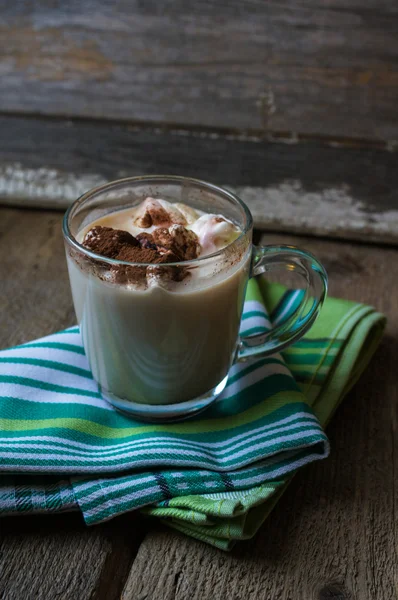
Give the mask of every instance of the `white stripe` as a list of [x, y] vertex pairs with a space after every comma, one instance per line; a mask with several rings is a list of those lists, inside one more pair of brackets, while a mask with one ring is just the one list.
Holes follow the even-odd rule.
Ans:
[[25, 346], [29, 346], [30, 344], [41, 343], [68, 343], [83, 346], [82, 342], [82, 338], [80, 332], [72, 332], [67, 329], [64, 332], [52, 334], [47, 336], [26, 342]]
[[[229, 451], [237, 442], [246, 441], [254, 435], [261, 432], [266, 432], [271, 433], [283, 431], [288, 424], [297, 419], [301, 419], [301, 423], [317, 423], [316, 417], [304, 412], [300, 412], [296, 414], [271, 424], [262, 426], [245, 433], [242, 433], [222, 442], [196, 442], [192, 440], [186, 441], [189, 446], [197, 446], [200, 450], [202, 447], [211, 448], [223, 448]], [[7, 446], [19, 445], [24, 442], [29, 442], [26, 447], [30, 446], [34, 440], [38, 442], [54, 442], [58, 441], [69, 449], [70, 447], [83, 448], [83, 451], [93, 454], [97, 453], [102, 454], [103, 452], [110, 453], [112, 452], [119, 453], [129, 448], [142, 445], [143, 440], [133, 440], [114, 445], [108, 449], [102, 446], [93, 444], [93, 445], [82, 442], [77, 442], [54, 436], [23, 436], [15, 440], [8, 438], [0, 438], [0, 442]], [[150, 445], [163, 444], [167, 445], [174, 441], [176, 443], [180, 441], [167, 436], [145, 438], [144, 442]], [[39, 443], [34, 447], [43, 448]], [[185, 442], [182, 438], [181, 443]]]
[[0, 488], [0, 498], [4, 493], [5, 495], [10, 494], [10, 495], [15, 493], [15, 485], [9, 485], [11, 486], [5, 485], [1, 485]]
[[[229, 380], [233, 377], [238, 373], [248, 368], [248, 366], [258, 366], [258, 368], [262, 367], [263, 365], [262, 361], [269, 359], [273, 361], [278, 361], [283, 365], [285, 365], [285, 362], [280, 353], [277, 353], [270, 356], [260, 358], [256, 357], [252, 357], [244, 362], [239, 362], [232, 365], [229, 372]], [[266, 364], [276, 364], [276, 362], [270, 363], [263, 363]]]
[[[279, 476], [295, 470], [313, 460], [319, 460], [325, 456], [324, 454], [317, 454], [309, 454], [297, 460], [286, 465], [267, 472], [266, 476], [262, 475], [252, 476], [245, 479], [239, 479], [237, 484], [240, 486], [249, 486], [273, 479]], [[232, 476], [232, 480], [234, 483], [234, 479]]]
[[26, 484], [20, 486], [16, 485], [8, 486], [0, 485], [0, 505], [2, 504], [4, 495], [15, 495], [16, 487], [18, 487], [31, 492], [33, 498], [34, 494], [36, 498], [40, 498], [43, 503], [45, 502], [45, 495], [46, 491], [48, 494], [70, 498], [71, 495], [73, 495], [73, 490], [69, 487], [68, 491], [62, 483], [56, 484], [52, 483], [48, 485], [40, 484], [34, 484], [30, 485]]
[[228, 399], [252, 385], [263, 380], [265, 382], [267, 378], [277, 374], [282, 374], [292, 378], [290, 371], [283, 364], [267, 364], [262, 366], [258, 369], [249, 373], [234, 383], [227, 385], [225, 389], [218, 399], [218, 402]]
[[262, 316], [258, 315], [254, 315], [249, 317], [242, 320], [242, 324], [244, 324], [245, 328], [249, 328], [249, 323], [250, 327], [260, 325], [265, 325], [270, 327], [271, 325], [269, 320], [266, 314]]
[[6, 509], [15, 510], [17, 506], [15, 498], [14, 499], [10, 497], [8, 498], [1, 498], [0, 501], [0, 514], [3, 515], [3, 509]]
[[296, 300], [298, 295], [303, 291], [301, 290], [296, 290], [291, 296], [289, 301], [282, 311], [273, 322], [273, 326], [274, 326], [280, 323], [283, 319], [290, 309], [290, 308]]
[[[139, 450], [125, 453], [122, 459], [132, 458], [136, 458], [133, 466], [143, 465], [154, 466], [167, 463], [172, 464], [184, 464], [191, 465], [186, 461], [182, 461], [176, 460], [170, 461], [170, 458], [163, 460], [158, 458], [154, 463], [146, 458], [141, 460], [142, 452]], [[296, 441], [307, 436], [320, 433], [320, 428], [307, 429], [303, 432], [278, 437], [277, 443], [280, 444], [290, 441]], [[0, 457], [6, 460], [13, 458], [35, 459], [40, 460], [37, 453], [19, 453], [15, 451], [8, 453], [0, 452]], [[275, 438], [250, 447], [250, 452], [267, 448], [275, 444]], [[204, 453], [191, 450], [181, 450], [179, 455], [195, 458], [195, 457], [202, 458]], [[218, 465], [227, 463], [231, 461], [223, 457], [218, 457], [218, 460], [208, 459], [213, 465]], [[235, 463], [237, 458], [248, 455], [248, 450], [242, 450], [233, 454], [233, 463]], [[98, 462], [98, 457], [88, 456], [84, 458], [84, 462]], [[77, 455], [69, 455], [63, 460], [74, 460], [78, 461], [82, 458]], [[100, 462], [114, 461], [116, 457], [110, 456], [103, 456]], [[148, 449], [146, 452], [146, 457], [158, 453], [158, 449]], [[192, 466], [198, 465], [206, 468], [209, 464], [205, 462], [193, 462]], [[86, 470], [84, 464], [72, 467], [75, 471]], [[127, 468], [125, 459], [120, 468]], [[237, 465], [242, 466], [246, 463], [241, 461]], [[62, 465], [62, 469], [68, 469], [70, 467]], [[27, 465], [23, 465], [25, 471], [28, 467]], [[247, 459], [248, 464], [252, 460], [253, 459]], [[296, 449], [302, 446], [295, 446]], [[60, 463], [63, 459], [58, 459]], [[119, 468], [114, 465], [113, 468]], [[44, 468], [40, 465], [40, 469]], [[238, 469], [238, 466], [233, 467]], [[280, 453], [281, 447], [278, 451]]]
[[265, 306], [260, 302], [256, 300], [252, 300], [248, 301], [245, 301], [244, 304], [243, 314], [244, 314], [248, 312], [257, 311], [264, 313], [267, 318], [267, 313], [265, 309]]
[[[83, 389], [88, 391], [98, 392], [98, 384], [93, 380], [86, 377], [73, 374], [63, 371], [56, 371], [48, 367], [32, 365], [24, 365], [12, 363], [4, 363], [0, 362], [0, 375], [3, 375], [29, 378], [39, 382], [43, 382], [58, 385], [63, 385], [67, 387], [74, 387]], [[13, 386], [13, 384], [9, 384], [8, 385]]]
[[[154, 439], [147, 439], [135, 442], [130, 447], [137, 446], [142, 450], [155, 447], [160, 452], [163, 448], [166, 452], [171, 449], [184, 449], [188, 450], [195, 448], [200, 452], [205, 455], [216, 458], [226, 454], [232, 454], [239, 448], [248, 443], [252, 443], [257, 440], [273, 436], [278, 441], [280, 435], [297, 427], [308, 426], [308, 422], [293, 423], [282, 428], [274, 429], [265, 433], [260, 428], [250, 433], [247, 438], [239, 442], [232, 441], [227, 449], [210, 449], [211, 444], [202, 444], [189, 441], [167, 438], [162, 441]], [[54, 459], [56, 459], [57, 454], [63, 453], [71, 448], [64, 448], [58, 445], [52, 444], [47, 444], [21, 443], [18, 439], [5, 445], [7, 448], [37, 450], [53, 451]], [[75, 454], [78, 454], [83, 460], [87, 456], [96, 456], [100, 459], [105, 456], [125, 458], [125, 449], [110, 449], [102, 451], [79, 450], [74, 449]], [[255, 431], [259, 431], [258, 435], [254, 435]]]
[[59, 485], [60, 486], [59, 495], [61, 500], [64, 505], [70, 505], [71, 501], [70, 499], [71, 495], [74, 499], [73, 489], [67, 484], [60, 482]]
[[100, 485], [101, 489], [98, 489], [87, 496], [84, 497], [84, 502], [87, 503], [92, 501], [104, 495], [104, 491], [106, 494], [116, 492], [128, 488], [133, 488], [144, 483], [155, 482], [154, 476], [147, 476], [139, 479], [134, 479], [127, 481], [123, 483], [119, 483], [114, 485], [107, 485], [105, 484], [103, 488], [99, 481], [95, 482], [90, 482], [86, 484], [74, 484], [74, 488], [75, 488], [80, 492], [87, 490], [96, 485], [94, 484]]
[[[106, 401], [99, 398], [95, 398], [71, 394], [67, 395], [50, 391], [43, 390], [15, 384], [0, 384], [0, 396], [10, 397], [15, 400], [26, 402], [34, 402], [42, 404], [76, 404], [88, 406], [92, 406], [110, 411], [115, 411]], [[51, 418], [51, 413], [49, 412], [49, 418]], [[11, 396], [10, 391], [13, 395]]]
[[[302, 432], [297, 433], [288, 435], [278, 436], [277, 440], [273, 439], [259, 443], [250, 447], [250, 450], [245, 449], [238, 452], [234, 453], [233, 457], [234, 461], [238, 458], [242, 457], [248, 454], [249, 451], [253, 452], [258, 450], [267, 448], [274, 445], [276, 441], [278, 445], [290, 441], [296, 441], [313, 434], [319, 435], [320, 431], [319, 426], [318, 428], [308, 429]], [[267, 459], [275, 454], [279, 454], [283, 449], [279, 448], [279, 450], [274, 451], [272, 454], [267, 456]], [[218, 462], [224, 463], [227, 462], [223, 457], [218, 459]], [[306, 444], [302, 445], [296, 446], [295, 445], [295, 449], [309, 446]], [[248, 464], [254, 460], [248, 458], [246, 463], [241, 464], [242, 467], [244, 464]]]
[[[302, 411], [271, 424], [264, 425], [249, 431], [232, 437], [225, 441], [213, 442], [196, 442], [192, 440], [186, 441], [190, 445], [209, 448], [225, 448], [229, 450], [231, 446], [260, 432], [273, 431], [278, 427], [283, 429], [283, 426], [290, 424], [294, 420], [303, 419], [305, 423], [306, 421], [318, 423], [316, 417], [306, 412]], [[59, 442], [71, 447], [86, 449], [89, 453], [97, 451], [101, 453], [107, 450], [104, 446], [69, 440], [55, 436], [31, 435], [33, 436], [22, 436], [15, 440], [8, 438], [0, 438], [0, 443], [10, 444], [35, 441], [40, 442]], [[142, 440], [130, 440], [132, 441], [113, 444], [109, 451], [121, 452], [128, 448], [142, 444]], [[145, 438], [145, 442], [155, 445], [158, 442], [167, 444], [174, 440], [169, 435], [155, 437]]]
[[7, 506], [7, 507], [16, 505], [15, 491], [15, 486], [1, 486], [0, 491], [0, 506]]
[[271, 329], [271, 325], [268, 319], [254, 316], [246, 320], [242, 321], [240, 326], [240, 330], [239, 330], [241, 335], [245, 335], [247, 331], [255, 327], [260, 327], [264, 328], [268, 330]]
[[0, 357], [7, 357], [30, 358], [47, 360], [51, 360], [84, 369], [89, 370], [88, 362], [85, 356], [77, 353], [59, 349], [49, 348], [34, 348], [25, 347], [21, 348], [17, 348], [0, 351]]
[[[276, 468], [266, 474], [261, 474], [244, 479], [239, 480], [239, 485], [249, 486], [273, 479], [276, 477], [291, 471], [295, 470], [313, 460], [319, 460], [322, 456], [318, 454], [310, 454], [283, 467]], [[113, 508], [130, 500], [134, 500], [135, 501], [152, 493], [159, 491], [157, 487], [152, 487], [145, 491], [124, 495], [116, 499], [109, 500], [107, 497], [106, 502], [101, 506], [90, 509], [86, 511], [84, 508], [84, 499], [79, 503], [85, 516], [92, 517], [100, 513], [110, 504]], [[204, 483], [205, 487], [216, 487], [220, 483], [213, 481]], [[145, 505], [143, 504], [135, 508], [138, 508]], [[132, 508], [126, 510], [122, 512], [126, 512]], [[149, 505], [149, 502], [144, 503]], [[107, 517], [105, 520], [112, 517]]]
[[80, 332], [75, 333], [71, 332], [63, 332], [65, 333], [55, 334], [42, 339], [35, 340], [31, 342], [27, 342], [28, 346], [31, 343], [42, 343], [42, 342], [46, 343], [50, 342], [51, 343], [55, 342], [58, 343], [64, 343], [76, 345], [83, 346], [82, 338]]
[[[110, 499], [105, 497], [103, 504], [94, 508], [87, 510], [84, 509], [84, 505], [85, 499], [79, 500], [78, 501], [82, 511], [83, 511], [85, 517], [91, 517], [105, 510], [107, 506], [111, 506], [113, 510], [113, 508], [123, 503], [131, 500], [135, 500], [146, 497], [153, 493], [157, 493], [162, 494], [158, 486], [154, 487], [150, 487], [145, 490], [139, 491], [135, 493], [130, 493], [116, 499]], [[136, 507], [138, 508], [147, 504], [153, 503], [153, 500], [148, 501]], [[112, 515], [107, 516], [104, 521], [114, 517], [116, 512], [113, 512]], [[122, 512], [128, 512], [132, 508], [128, 508]]]
[[[148, 447], [155, 447], [159, 452], [163, 448], [167, 451], [171, 449], [185, 449], [189, 450], [195, 448], [200, 452], [216, 459], [225, 454], [233, 454], [239, 448], [248, 443], [252, 443], [257, 440], [271, 437], [272, 436], [278, 441], [280, 435], [298, 427], [309, 426], [309, 423], [300, 421], [291, 424], [281, 428], [276, 428], [265, 433], [260, 428], [251, 432], [246, 438], [238, 442], [233, 440], [226, 449], [212, 449], [210, 444], [193, 443], [189, 441], [182, 440], [164, 439], [164, 441], [147, 439], [140, 442], [135, 442], [133, 446], [137, 446], [142, 450]], [[43, 446], [39, 444], [25, 443], [21, 443], [17, 440], [13, 443], [7, 444], [8, 447], [18, 449], [24, 448], [32, 450], [54, 450], [54, 458], [57, 453], [64, 451], [62, 447], [51, 444]], [[115, 449], [111, 449], [103, 452], [99, 451], [79, 450], [75, 449], [74, 452], [84, 458], [88, 455], [96, 455], [100, 458], [104, 456], [116, 457], [120, 455], [123, 459], [125, 455], [125, 450]], [[257, 430], [259, 433], [254, 435]]]
[[35, 486], [31, 491], [31, 498], [32, 504], [37, 504], [35, 505], [41, 506], [46, 505], [46, 498], [44, 490], [40, 490]]

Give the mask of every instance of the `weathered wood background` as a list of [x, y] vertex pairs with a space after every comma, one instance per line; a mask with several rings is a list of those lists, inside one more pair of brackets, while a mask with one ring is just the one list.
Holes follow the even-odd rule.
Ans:
[[398, 94], [398, 7], [395, 0], [283, 0], [276, 2], [261, 0], [116, 0], [58, 1], [19, 0], [1, 3], [0, 47], [1, 57], [1, 84], [0, 111], [119, 119], [260, 130], [340, 137], [358, 137], [390, 141], [398, 140], [397, 104]]
[[252, 209], [257, 228], [392, 243], [398, 243], [398, 6], [395, 0], [285, 0], [270, 2], [263, 0], [167, 0], [63, 1], [23, 0], [0, 3], [0, 202], [62, 208], [97, 183], [122, 176], [158, 172], [196, 176], [236, 189]]
[[398, 243], [398, 154], [375, 147], [334, 147], [315, 140], [295, 144], [273, 143], [254, 137], [248, 139], [198, 132], [167, 131], [101, 122], [0, 116], [0, 202], [14, 205], [65, 208], [86, 190], [105, 181], [127, 176], [158, 173], [178, 174], [206, 179], [235, 190], [249, 206], [253, 214], [256, 228], [268, 231], [288, 231], [302, 234], [321, 235], [386, 243]]

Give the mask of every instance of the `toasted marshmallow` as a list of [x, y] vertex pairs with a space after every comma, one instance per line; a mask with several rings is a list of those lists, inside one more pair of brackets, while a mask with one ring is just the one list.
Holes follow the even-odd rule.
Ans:
[[182, 203], [174, 203], [173, 205], [184, 217], [185, 218], [188, 225], [192, 225], [200, 216], [200, 213], [196, 210], [190, 206]]
[[187, 225], [187, 222], [183, 214], [172, 204], [164, 200], [148, 197], [138, 208], [135, 214], [134, 225], [144, 229], [148, 229], [154, 226], [168, 227], [173, 224]]
[[191, 229], [198, 237], [199, 242], [202, 249], [201, 255], [207, 255], [217, 251], [225, 247], [238, 238], [241, 232], [240, 229], [231, 222], [220, 215], [210, 214], [203, 214], [191, 227]]

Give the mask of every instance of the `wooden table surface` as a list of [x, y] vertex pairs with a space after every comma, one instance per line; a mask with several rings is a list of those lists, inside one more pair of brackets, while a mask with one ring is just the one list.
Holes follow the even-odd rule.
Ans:
[[[388, 328], [378, 351], [364, 375], [342, 404], [328, 429], [332, 453], [327, 460], [311, 465], [299, 473], [254, 540], [238, 544], [230, 554], [222, 552], [133, 514], [123, 516], [99, 526], [87, 528], [78, 514], [47, 517], [15, 517], [2, 520], [0, 548], [0, 599], [5, 600], [37, 599], [164, 600], [239, 600], [390, 600], [398, 597], [397, 561], [398, 467], [397, 395], [398, 317], [398, 248], [282, 235], [263, 234], [263, 241], [295, 243], [315, 253], [325, 265], [329, 273], [331, 294], [371, 304], [388, 315]], [[0, 309], [1, 313], [0, 346], [5, 347], [27, 341], [73, 324], [75, 320], [63, 252], [60, 211], [0, 208]]]

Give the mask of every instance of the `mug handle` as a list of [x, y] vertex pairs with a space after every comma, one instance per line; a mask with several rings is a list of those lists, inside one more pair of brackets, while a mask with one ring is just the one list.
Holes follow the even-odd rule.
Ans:
[[305, 281], [305, 287], [302, 300], [290, 316], [280, 324], [274, 327], [270, 331], [250, 336], [240, 336], [237, 350], [236, 361], [243, 361], [250, 357], [257, 356], [264, 356], [279, 352], [299, 339], [308, 331], [318, 316], [327, 293], [328, 281], [326, 271], [318, 260], [311, 254], [293, 246], [265, 246], [259, 247], [253, 246], [253, 251], [250, 278], [275, 270], [286, 270], [290, 272], [295, 272], [302, 276]]

